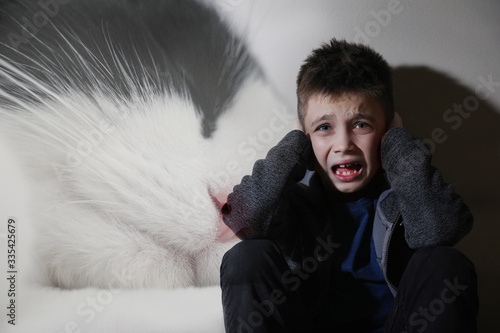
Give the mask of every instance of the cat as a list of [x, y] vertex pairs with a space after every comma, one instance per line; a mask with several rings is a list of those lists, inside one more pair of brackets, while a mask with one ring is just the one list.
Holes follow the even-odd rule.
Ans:
[[40, 284], [64, 288], [179, 288], [218, 284], [221, 257], [238, 240], [222, 221], [219, 211], [227, 196], [244, 175], [250, 173], [253, 163], [290, 130], [296, 117], [268, 80], [256, 58], [251, 54], [242, 36], [236, 36], [213, 4], [182, 0], [108, 0], [41, 0], [37, 1], [0, 1], [0, 128], [3, 139], [16, 152], [32, 190], [30, 227], [35, 237], [32, 254], [38, 265], [32, 272]]

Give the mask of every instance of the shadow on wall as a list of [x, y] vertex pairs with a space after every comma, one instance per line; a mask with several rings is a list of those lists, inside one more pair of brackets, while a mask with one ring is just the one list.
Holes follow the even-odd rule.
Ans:
[[479, 331], [487, 332], [498, 326], [493, 322], [496, 316], [497, 303], [500, 296], [500, 267], [497, 255], [500, 251], [500, 226], [498, 222], [500, 217], [500, 140], [500, 110], [496, 110], [488, 98], [500, 92], [500, 88], [491, 84], [492, 77], [487, 73], [478, 73], [475, 87], [467, 87], [445, 74], [426, 67], [399, 67], [394, 69], [394, 93], [396, 109], [401, 115], [405, 127], [416, 136], [426, 140], [433, 150], [433, 164], [440, 169], [446, 182], [453, 184], [469, 206], [475, 218], [474, 229], [457, 247], [473, 261], [477, 268], [480, 300]]

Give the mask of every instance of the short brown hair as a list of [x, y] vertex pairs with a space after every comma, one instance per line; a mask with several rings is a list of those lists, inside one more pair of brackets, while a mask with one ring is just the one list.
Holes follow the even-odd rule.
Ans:
[[326, 97], [335, 97], [345, 93], [360, 93], [366, 96], [376, 97], [383, 105], [386, 119], [386, 123], [393, 119], [394, 109], [391, 68], [381, 55], [367, 46], [361, 44], [349, 43], [344, 40], [333, 39], [328, 43], [324, 43], [321, 47], [314, 50], [305, 60], [299, 71], [297, 79], [297, 96], [298, 106], [297, 110], [300, 123], [304, 128], [305, 109], [310, 98], [318, 95]]

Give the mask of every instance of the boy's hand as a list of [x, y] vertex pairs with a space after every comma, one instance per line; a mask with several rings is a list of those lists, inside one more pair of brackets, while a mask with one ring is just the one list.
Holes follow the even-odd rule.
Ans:
[[400, 113], [395, 112], [394, 115], [394, 116], [387, 129], [388, 130], [395, 127], [403, 127], [403, 124], [402, 119], [399, 114]]
[[293, 123], [292, 126], [291, 130], [299, 130], [303, 132], [304, 132], [304, 130], [299, 120], [299, 118], [296, 118]]
[[[311, 145], [310, 144], [309, 148], [304, 151], [303, 158], [304, 159], [306, 164], [306, 168], [311, 171], [315, 171], [316, 159], [313, 150]], [[292, 130], [298, 130], [304, 133], [305, 135], [305, 132], [298, 118], [297, 117], [292, 125]], [[307, 136], [309, 138], [309, 142], [310, 140], [309, 136], [307, 135]]]

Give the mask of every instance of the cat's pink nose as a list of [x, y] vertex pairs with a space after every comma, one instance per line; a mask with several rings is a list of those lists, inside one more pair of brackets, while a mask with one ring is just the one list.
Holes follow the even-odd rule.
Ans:
[[222, 214], [221, 209], [225, 205], [227, 201], [228, 193], [226, 192], [222, 192], [212, 193], [210, 190], [209, 192], [215, 207], [219, 213], [219, 218], [217, 222], [217, 241], [222, 243], [227, 242], [233, 240], [237, 237], [230, 228], [225, 225], [222, 218]]
[[217, 210], [220, 212], [221, 209], [227, 201], [228, 193], [226, 192], [217, 192], [215, 193], [209, 190], [209, 193], [214, 204]]

